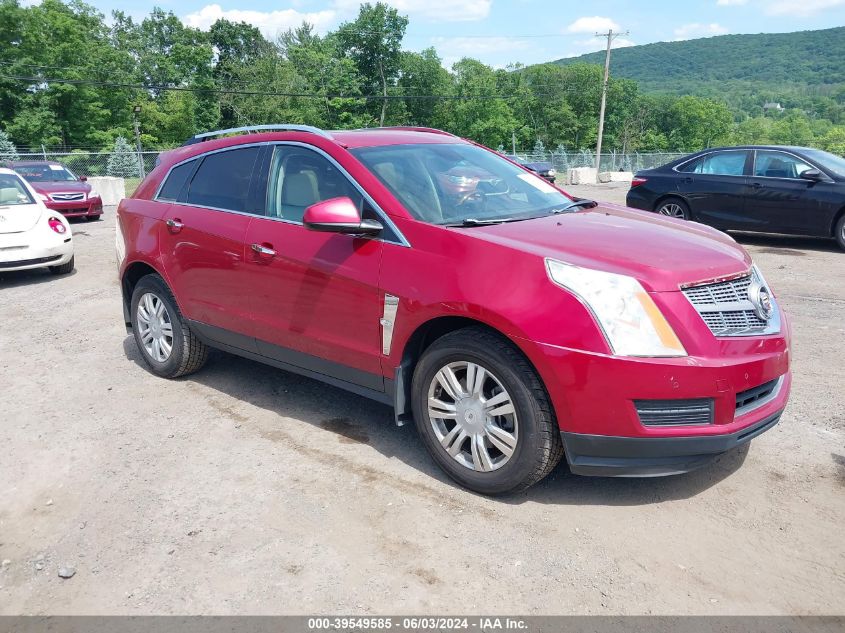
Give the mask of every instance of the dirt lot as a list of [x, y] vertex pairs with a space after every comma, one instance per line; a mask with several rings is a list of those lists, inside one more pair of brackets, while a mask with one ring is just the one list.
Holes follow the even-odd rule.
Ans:
[[[845, 372], [845, 256], [827, 241], [742, 236], [794, 322], [794, 395], [781, 424], [741, 452], [693, 474], [665, 479], [627, 480], [577, 478], [564, 467], [524, 495], [496, 501], [463, 491], [445, 479], [424, 452], [411, 427], [395, 428], [388, 408], [307, 379], [222, 354], [191, 378], [170, 383], [148, 374], [123, 326], [114, 261], [114, 209], [99, 224], [75, 224], [77, 272], [61, 279], [39, 272], [0, 275], [0, 614], [465, 613], [834, 614], [845, 604], [845, 414], [842, 395]], [[620, 201], [624, 187], [580, 188], [579, 194]], [[65, 581], [57, 576], [61, 567], [74, 567], [76, 574]]]

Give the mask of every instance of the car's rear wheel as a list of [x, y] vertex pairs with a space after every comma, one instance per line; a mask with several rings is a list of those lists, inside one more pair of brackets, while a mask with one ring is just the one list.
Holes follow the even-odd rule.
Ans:
[[185, 322], [168, 287], [158, 275], [147, 275], [139, 280], [133, 292], [130, 307], [130, 311], [133, 333], [138, 348], [144, 360], [153, 373], [163, 377], [174, 378], [192, 373], [200, 369], [206, 361], [208, 353], [208, 347], [195, 336]]
[[835, 228], [835, 237], [840, 248], [845, 250], [845, 214], [843, 214], [838, 221]]
[[86, 216], [86, 220], [89, 222], [95, 222], [100, 220], [101, 219], [101, 215], [97, 214], [99, 215], [90, 216]]
[[505, 339], [483, 328], [471, 327], [444, 335], [426, 350], [415, 369], [412, 386], [412, 402], [417, 429], [429, 453], [451, 478], [467, 488], [485, 494], [505, 494], [525, 489], [545, 477], [561, 459], [563, 451], [560, 435], [547, 394], [535, 371], [518, 349]]
[[691, 216], [688, 205], [684, 201], [679, 198], [668, 198], [660, 202], [656, 209], [658, 214], [679, 219], [689, 220]]
[[51, 274], [58, 275], [62, 275], [71, 273], [74, 269], [75, 265], [74, 257], [72, 256], [70, 260], [64, 264], [56, 266], [52, 266], [48, 267]]

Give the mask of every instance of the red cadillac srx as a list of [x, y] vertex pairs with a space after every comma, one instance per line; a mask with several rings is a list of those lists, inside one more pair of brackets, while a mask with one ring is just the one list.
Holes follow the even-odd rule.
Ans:
[[304, 126], [279, 125], [204, 133], [162, 156], [158, 165], [118, 211], [117, 241], [125, 319], [148, 366], [157, 375], [172, 378], [200, 370], [211, 346], [320, 380], [394, 406], [398, 423], [413, 420], [430, 455], [457, 483], [487, 495], [523, 489], [545, 477], [564, 455], [572, 472], [585, 475], [648, 476], [682, 474], [774, 427], [783, 412], [790, 389], [788, 323], [760, 271], [734, 239], [709, 227], [608, 204], [571, 198], [534, 173], [481, 146], [440, 131], [422, 128], [393, 128], [330, 132]]

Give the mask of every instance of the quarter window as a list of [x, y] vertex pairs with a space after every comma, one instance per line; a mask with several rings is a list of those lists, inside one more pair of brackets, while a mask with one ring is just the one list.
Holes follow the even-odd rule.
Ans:
[[190, 204], [227, 210], [242, 212], [247, 211], [247, 203], [254, 166], [260, 152], [259, 146], [222, 151], [206, 155], [191, 182], [186, 201]]
[[755, 177], [783, 178], [799, 178], [801, 173], [815, 168], [793, 155], [781, 152], [761, 150], [757, 152], [755, 163]]
[[707, 175], [742, 176], [745, 174], [745, 166], [749, 152], [743, 151], [730, 151], [728, 152], [718, 152], [712, 153], [686, 164], [678, 170], [684, 173], [693, 173]]
[[363, 198], [361, 194], [337, 168], [327, 159], [314, 151], [296, 146], [278, 146], [275, 150], [271, 165], [267, 204], [268, 216], [301, 223], [306, 208], [321, 201], [339, 197], [348, 197], [358, 206], [359, 210], [363, 210]]
[[192, 160], [175, 167], [171, 170], [160, 190], [157, 198], [161, 200], [171, 201], [175, 201], [179, 200], [179, 196], [192, 173], [196, 165], [196, 160]]

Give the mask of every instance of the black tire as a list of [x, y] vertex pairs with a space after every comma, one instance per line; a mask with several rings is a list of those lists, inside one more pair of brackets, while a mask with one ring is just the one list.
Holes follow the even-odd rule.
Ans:
[[[690, 210], [688, 204], [680, 198], [676, 197], [669, 197], [660, 201], [660, 203], [656, 205], [655, 210], [658, 214], [679, 219], [690, 220], [691, 216]], [[676, 215], [679, 211], [683, 215]]]
[[49, 272], [55, 275], [63, 275], [71, 273], [75, 267], [75, 261], [73, 255], [70, 260], [66, 263], [61, 265], [55, 266], [48, 266]]
[[839, 219], [835, 226], [834, 236], [838, 244], [841, 249], [845, 250], [845, 213]]
[[[130, 315], [135, 342], [143, 359], [153, 373], [166, 378], [176, 378], [196, 372], [206, 363], [209, 348], [190, 330], [181, 314], [171, 292], [161, 277], [152, 274], [143, 277], [139, 280], [133, 292], [130, 305]], [[154, 358], [144, 345], [138, 322], [138, 305], [145, 294], [152, 294], [163, 303], [172, 328], [172, 346], [169, 356], [163, 361]]]
[[93, 216], [86, 216], [86, 220], [89, 222], [95, 222], [100, 220], [101, 219], [101, 215], [97, 215]]
[[[442, 469], [455, 481], [466, 488], [487, 495], [500, 495], [524, 490], [547, 476], [563, 457], [563, 447], [558, 426], [546, 391], [537, 374], [522, 353], [506, 339], [482, 327], [470, 327], [445, 334], [426, 349], [415, 369], [412, 384], [412, 405], [417, 429], [427, 450]], [[487, 472], [479, 472], [461, 463], [449, 455], [436, 436], [428, 411], [428, 398], [429, 388], [437, 373], [448, 364], [462, 361], [474, 363], [493, 373], [510, 396], [518, 419], [518, 440], [511, 457], [498, 469]]]

